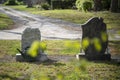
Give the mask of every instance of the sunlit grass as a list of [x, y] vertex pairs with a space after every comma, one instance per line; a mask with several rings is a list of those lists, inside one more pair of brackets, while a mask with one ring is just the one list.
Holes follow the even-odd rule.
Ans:
[[[45, 52], [46, 53], [49, 55], [75, 55], [79, 53], [80, 51], [80, 41], [78, 40], [46, 40], [42, 41], [47, 45]], [[10, 55], [15, 56], [16, 52], [17, 53], [19, 52], [15, 49], [19, 48], [19, 50], [21, 45], [20, 41], [16, 40], [0, 40], [0, 56], [5, 55]], [[109, 43], [110, 49], [111, 47], [110, 51], [111, 49], [111, 54], [118, 53], [116, 54], [120, 55], [119, 52], [120, 54], [120, 45], [118, 45], [120, 42], [120, 41], [110, 41]], [[85, 45], [87, 45], [86, 43]]]
[[0, 13], [0, 30], [7, 29], [11, 28], [11, 27], [13, 23], [13, 21], [6, 15], [2, 13]]
[[[50, 54], [55, 55], [74, 55], [80, 52], [80, 44], [79, 46], [80, 41], [78, 40], [72, 41], [74, 40], [46, 40], [42, 42], [45, 43], [47, 46], [45, 52], [46, 53], [49, 55], [52, 55]], [[21, 45], [20, 41], [12, 40], [0, 40], [0, 56], [5, 55], [10, 55], [15, 56], [16, 52], [17, 53], [19, 52], [15, 49], [19, 48], [19, 50]]]
[[19, 5], [21, 6], [7, 6], [13, 8], [17, 10], [24, 11], [32, 12], [36, 11], [36, 12], [40, 10], [34, 7], [35, 8], [27, 8], [27, 6]]
[[61, 55], [75, 55], [80, 52], [80, 43], [79, 45], [80, 41], [78, 40], [44, 40], [46, 41], [42, 41], [45, 42], [47, 44], [47, 48], [46, 52], [48, 55], [51, 54], [56, 55], [54, 54]]
[[6, 55], [16, 55], [14, 54], [18, 53], [16, 49], [19, 48], [20, 48], [20, 41], [12, 40], [0, 40], [0, 57]]

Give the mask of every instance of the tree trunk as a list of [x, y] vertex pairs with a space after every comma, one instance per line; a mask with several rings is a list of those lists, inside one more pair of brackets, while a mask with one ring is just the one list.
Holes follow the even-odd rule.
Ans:
[[33, 7], [33, 5], [32, 0], [26, 0], [27, 2], [27, 6], [28, 8]]
[[111, 0], [111, 4], [110, 11], [113, 12], [117, 12], [118, 8], [118, 0]]
[[102, 10], [102, 5], [101, 0], [94, 0], [94, 9], [95, 11], [99, 11]]

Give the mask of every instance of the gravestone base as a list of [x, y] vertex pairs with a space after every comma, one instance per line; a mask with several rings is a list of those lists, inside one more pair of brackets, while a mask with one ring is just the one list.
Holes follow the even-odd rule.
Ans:
[[98, 54], [100, 55], [86, 55], [86, 58], [89, 60], [106, 60], [110, 61], [111, 59], [111, 55], [109, 54], [100, 54], [102, 55]]
[[16, 55], [16, 61], [22, 62], [26, 61], [27, 62], [31, 62], [36, 61], [43, 62], [48, 60], [48, 58], [46, 54], [44, 53], [41, 54], [35, 58], [31, 58], [27, 57], [29, 58], [25, 58], [19, 53], [17, 54]]
[[23, 57], [20, 53], [17, 53], [16, 56], [16, 61], [23, 62], [21, 61], [25, 61]]
[[106, 60], [110, 61], [111, 59], [111, 55], [109, 54], [105, 54], [99, 55], [101, 54], [97, 55], [85, 55], [85, 53], [80, 53], [76, 55], [76, 58], [79, 59], [86, 58], [84, 59], [91, 60]]

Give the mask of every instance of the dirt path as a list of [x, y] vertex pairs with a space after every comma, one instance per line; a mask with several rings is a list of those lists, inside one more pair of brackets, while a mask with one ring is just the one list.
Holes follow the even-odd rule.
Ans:
[[8, 15], [12, 18], [15, 23], [15, 28], [10, 30], [1, 30], [0, 33], [0, 39], [21, 39], [21, 35], [24, 29], [28, 27], [39, 28], [41, 32], [42, 39], [80, 39], [81, 37], [82, 32], [81, 31], [80, 25], [72, 23], [71, 23], [64, 21], [56, 19], [52, 19], [36, 15], [32, 15], [32, 14], [20, 11], [15, 10], [8, 7], [0, 7], [0, 12], [2, 12]]
[[[44, 39], [54, 39], [52, 40], [57, 39], [81, 39], [82, 35], [82, 33], [81, 28], [79, 24], [76, 24], [65, 21], [62, 20], [49, 18], [41, 16], [36, 15], [32, 15], [32, 14], [26, 12], [20, 11], [15, 10], [8, 7], [4, 7], [0, 6], [0, 12], [2, 12], [10, 16], [13, 20], [15, 22], [14, 29], [8, 30], [1, 30], [0, 33], [0, 39], [16, 39], [20, 40], [21, 39], [21, 35], [24, 29], [28, 27], [39, 28], [41, 32], [41, 37], [42, 41]], [[120, 35], [115, 32], [117, 31], [113, 30], [108, 30], [109, 38], [109, 40], [120, 40]]]

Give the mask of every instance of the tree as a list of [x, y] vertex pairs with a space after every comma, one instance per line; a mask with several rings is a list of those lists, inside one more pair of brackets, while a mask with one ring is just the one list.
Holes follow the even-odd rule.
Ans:
[[110, 11], [113, 12], [117, 12], [118, 8], [118, 0], [111, 0], [111, 4]]
[[77, 0], [76, 2], [76, 6], [78, 9], [79, 10], [86, 11], [84, 12], [89, 11], [92, 9], [92, 1], [90, 0]]
[[95, 11], [99, 11], [102, 10], [102, 4], [101, 0], [93, 0], [94, 2], [94, 9]]
[[18, 5], [17, 0], [9, 0], [4, 4], [7, 5]]
[[32, 0], [26, 0], [27, 6], [28, 8], [33, 7], [33, 3]]

